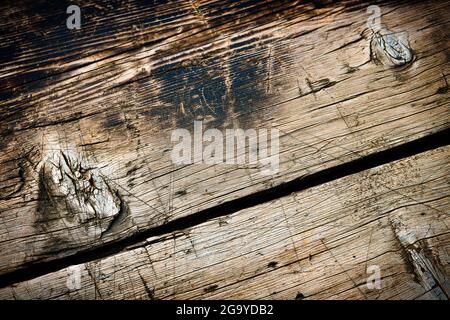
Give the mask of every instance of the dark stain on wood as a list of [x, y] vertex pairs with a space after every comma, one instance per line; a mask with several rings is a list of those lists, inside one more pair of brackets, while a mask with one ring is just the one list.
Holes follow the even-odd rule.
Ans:
[[210, 293], [215, 291], [217, 290], [219, 286], [217, 285], [212, 285], [210, 286], [209, 286], [205, 288], [204, 287], [204, 292], [206, 293]]
[[302, 300], [306, 297], [301, 293], [300, 292], [296, 295], [295, 300]]

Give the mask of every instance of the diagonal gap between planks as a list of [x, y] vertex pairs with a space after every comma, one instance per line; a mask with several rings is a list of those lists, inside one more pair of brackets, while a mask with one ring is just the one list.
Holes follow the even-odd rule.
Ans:
[[191, 215], [173, 220], [167, 223], [138, 233], [121, 240], [113, 242], [88, 250], [58, 259], [46, 262], [37, 262], [11, 272], [0, 275], [0, 288], [47, 274], [72, 265], [88, 262], [113, 255], [128, 249], [150, 244], [153, 242], [145, 242], [147, 238], [169, 234], [176, 238], [175, 232], [184, 230], [198, 225], [212, 219], [230, 215], [244, 209], [275, 200], [295, 192], [307, 189], [392, 162], [445, 146], [449, 145], [448, 137], [450, 133], [450, 128], [443, 130], [407, 143], [344, 163], [312, 174], [303, 176], [282, 184], [200, 211]]

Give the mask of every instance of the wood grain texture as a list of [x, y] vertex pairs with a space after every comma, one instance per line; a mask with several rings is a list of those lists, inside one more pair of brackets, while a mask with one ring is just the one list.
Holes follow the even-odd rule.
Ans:
[[[449, 73], [449, 1], [427, 2], [386, 2], [383, 6], [382, 24], [389, 30], [405, 38], [414, 55], [413, 61], [403, 68], [393, 68], [372, 57], [373, 35], [367, 28], [367, 3], [337, 2], [320, 8], [309, 2], [274, 1], [261, 3], [252, 1], [229, 2], [224, 15], [224, 1], [178, 2], [147, 7], [137, 1], [120, 1], [104, 6], [92, 2], [80, 4], [86, 16], [81, 30], [71, 32], [64, 28], [65, 8], [61, 3], [50, 6], [35, 1], [26, 11], [18, 4], [2, 11], [1, 49], [9, 59], [0, 60], [1, 95], [0, 133], [0, 274], [27, 267], [37, 262], [49, 261], [109, 243], [252, 193], [448, 128], [449, 96], [445, 78]], [[192, 130], [193, 120], [203, 120], [207, 128], [278, 128], [280, 132], [280, 172], [272, 177], [261, 176], [259, 167], [214, 165], [175, 166], [170, 162], [171, 133], [176, 127]], [[83, 201], [65, 201], [76, 198], [84, 190]], [[56, 186], [51, 181], [69, 181]]]
[[[155, 238], [114, 256], [71, 267], [25, 282], [16, 284], [0, 290], [0, 298], [7, 299], [203, 299], [207, 298], [246, 299], [448, 299], [450, 266], [449, 205], [448, 198], [450, 194], [449, 165], [450, 147], [447, 146], [349, 176], [217, 219], [212, 220], [189, 229]], [[373, 265], [380, 268], [381, 288], [372, 290], [367, 287], [368, 271]], [[79, 270], [80, 287], [71, 289], [67, 285], [74, 270]]]

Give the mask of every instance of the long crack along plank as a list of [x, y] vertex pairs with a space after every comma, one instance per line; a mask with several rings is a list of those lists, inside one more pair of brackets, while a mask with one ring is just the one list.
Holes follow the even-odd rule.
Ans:
[[[382, 5], [382, 32], [374, 33], [367, 28], [367, 3], [337, 2], [322, 6], [306, 1], [289, 2], [203, 1], [194, 4], [183, 2], [146, 8], [138, 1], [104, 7], [88, 1], [82, 4], [86, 16], [81, 30], [70, 32], [59, 23], [66, 18], [65, 9], [58, 5], [45, 6], [39, 1], [30, 1], [26, 10], [20, 7], [2, 10], [2, 31], [13, 29], [20, 23], [20, 31], [1, 32], [2, 49], [12, 58], [0, 60], [1, 96], [0, 133], [0, 275], [95, 248], [215, 206], [345, 162], [384, 150], [448, 128], [449, 96], [446, 77], [449, 73], [449, 1], [425, 2], [390, 1]], [[261, 167], [249, 166], [196, 164], [180, 166], [171, 162], [171, 132], [177, 128], [186, 128], [192, 132], [194, 120], [203, 121], [204, 128], [276, 128], [280, 130], [280, 169], [272, 176], [261, 175]], [[391, 60], [379, 46], [386, 33], [403, 43], [407, 52], [405, 60]], [[225, 15], [222, 8], [229, 6]]]
[[[449, 168], [450, 147], [446, 146], [339, 179], [266, 203], [240, 211], [230, 216], [214, 219], [189, 229], [149, 239], [128, 251], [103, 259], [69, 267], [25, 282], [15, 284], [0, 290], [0, 299], [205, 299], [213, 298], [246, 299], [447, 299], [450, 292], [450, 266], [449, 201], [450, 191]], [[379, 270], [380, 286], [371, 288], [369, 279], [373, 270]]]

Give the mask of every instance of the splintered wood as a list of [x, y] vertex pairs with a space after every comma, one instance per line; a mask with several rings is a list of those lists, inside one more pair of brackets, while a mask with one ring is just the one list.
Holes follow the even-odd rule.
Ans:
[[[310, 176], [448, 130], [450, 115], [448, 77], [450, 72], [449, 53], [450, 1], [387, 1], [381, 4], [381, 27], [370, 28], [367, 1], [179, 1], [147, 5], [136, 0], [118, 1], [104, 6], [91, 0], [80, 3], [83, 21], [80, 29], [68, 30], [63, 22], [67, 17], [65, 4], [42, 1], [2, 4], [0, 34], [0, 284], [0, 298], [7, 299], [385, 299], [449, 299], [449, 146], [436, 148], [294, 192], [271, 201], [263, 199], [226, 215], [218, 212], [221, 205], [282, 186], [287, 182]], [[177, 128], [194, 132], [194, 121], [201, 121], [204, 129], [279, 130], [279, 170], [270, 175], [261, 174], [262, 164], [176, 164], [171, 160], [172, 134]], [[139, 236], [155, 230], [156, 235], [144, 240]], [[189, 219], [201, 221], [187, 226], [180, 222]], [[127, 243], [118, 251], [117, 243]]]

